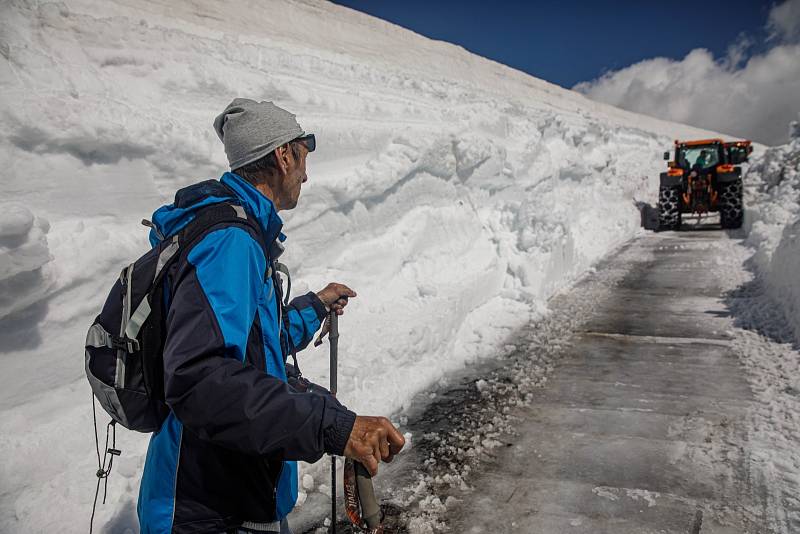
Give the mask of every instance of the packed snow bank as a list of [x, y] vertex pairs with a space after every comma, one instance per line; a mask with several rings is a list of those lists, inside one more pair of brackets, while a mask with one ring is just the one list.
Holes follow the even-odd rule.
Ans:
[[18, 204], [0, 204], [0, 319], [24, 309], [44, 296], [49, 288], [42, 271], [43, 266], [50, 261], [50, 256], [46, 236], [49, 226], [46, 220], [34, 216], [27, 208]]
[[790, 143], [768, 149], [751, 166], [745, 178], [746, 194], [746, 227], [749, 231], [747, 243], [756, 249], [752, 261], [771, 299], [779, 305], [792, 328], [796, 339], [800, 340], [800, 285], [797, 280], [800, 269], [800, 122], [793, 122], [790, 127]]
[[[661, 153], [675, 137], [707, 137], [710, 133], [617, 110], [450, 46], [332, 4], [308, 1], [169, 2], [127, 1], [45, 3], [21, 0], [0, 5], [0, 112], [4, 126], [0, 134], [4, 198], [20, 206], [3, 218], [0, 335], [0, 531], [85, 531], [96, 478], [89, 389], [82, 374], [84, 334], [120, 269], [147, 248], [147, 231], [138, 223], [182, 185], [219, 175], [225, 168], [224, 152], [210, 125], [214, 117], [236, 95], [274, 101], [296, 113], [305, 130], [316, 132], [320, 148], [309, 158], [309, 176], [297, 210], [285, 214], [289, 264], [293, 269], [296, 294], [338, 279], [359, 291], [341, 324], [339, 398], [360, 413], [396, 414], [414, 394], [450, 371], [495, 353], [509, 334], [545, 308], [549, 297], [638, 230], [637, 201], [655, 200]], [[148, 437], [120, 431], [117, 442], [124, 452], [109, 483], [109, 500], [96, 521], [113, 533], [137, 528], [134, 507]], [[326, 347], [300, 355], [305, 375], [327, 383]], [[325, 468], [303, 466], [303, 487], [310, 492], [327, 478]]]

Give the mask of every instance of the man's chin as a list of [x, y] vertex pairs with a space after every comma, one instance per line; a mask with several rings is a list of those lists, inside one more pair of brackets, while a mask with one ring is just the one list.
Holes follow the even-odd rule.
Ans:
[[290, 210], [295, 208], [297, 206], [299, 198], [299, 195], [298, 198], [296, 198], [292, 200], [286, 205], [284, 209], [286, 210]]

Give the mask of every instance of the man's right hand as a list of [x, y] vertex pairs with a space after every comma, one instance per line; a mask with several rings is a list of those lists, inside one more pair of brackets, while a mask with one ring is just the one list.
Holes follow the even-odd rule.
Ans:
[[391, 462], [395, 454], [399, 453], [405, 443], [405, 439], [386, 417], [357, 416], [344, 451], [345, 456], [363, 464], [373, 477], [377, 474], [379, 461]]

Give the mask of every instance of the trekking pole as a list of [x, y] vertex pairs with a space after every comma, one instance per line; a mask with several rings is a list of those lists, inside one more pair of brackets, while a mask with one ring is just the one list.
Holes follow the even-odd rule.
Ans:
[[[352, 524], [370, 534], [383, 534], [382, 515], [379, 503], [375, 495], [371, 476], [362, 463], [346, 458], [344, 465], [344, 490], [345, 510]], [[338, 317], [335, 311], [331, 310], [328, 317], [330, 352], [330, 391], [335, 398], [337, 391], [338, 351]], [[336, 470], [336, 457], [331, 455], [331, 508], [332, 512], [330, 533], [336, 534]]]
[[[335, 310], [331, 309], [328, 316], [329, 324], [330, 362], [330, 392], [335, 398], [337, 391], [338, 353], [338, 340], [339, 336], [338, 329], [338, 317]], [[332, 512], [330, 533], [336, 534], [336, 522], [337, 518], [336, 507], [336, 456], [331, 454], [331, 508]]]

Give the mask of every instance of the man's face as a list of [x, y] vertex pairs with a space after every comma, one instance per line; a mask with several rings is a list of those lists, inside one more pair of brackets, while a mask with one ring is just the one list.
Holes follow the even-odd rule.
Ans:
[[287, 147], [286, 156], [286, 172], [281, 183], [281, 189], [278, 195], [280, 199], [280, 209], [293, 209], [297, 205], [301, 190], [302, 184], [308, 180], [306, 168], [306, 159], [309, 151], [303, 142], [294, 142], [297, 153], [297, 157], [295, 157], [291, 146]]

